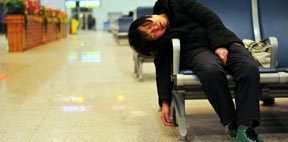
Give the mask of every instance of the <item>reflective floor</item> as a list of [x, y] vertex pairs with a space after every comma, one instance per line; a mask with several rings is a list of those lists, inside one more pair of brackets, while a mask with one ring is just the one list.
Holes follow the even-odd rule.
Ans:
[[[76, 35], [70, 35], [66, 38], [31, 49], [21, 53], [7, 53], [7, 42], [4, 35], [0, 35], [0, 142], [177, 142], [178, 138], [177, 128], [169, 128], [162, 125], [158, 109], [154, 70], [154, 65], [150, 63], [144, 64], [144, 82], [139, 82], [135, 77], [131, 50], [129, 46], [118, 46], [110, 33], [99, 31], [81, 31]], [[188, 139], [192, 142], [212, 142], [221, 141], [233, 142], [233, 139], [227, 137], [216, 115], [207, 100], [193, 100], [186, 103], [188, 132]], [[261, 106], [262, 118], [262, 125], [257, 129], [266, 142], [288, 141], [288, 98], [276, 99], [275, 106]]]

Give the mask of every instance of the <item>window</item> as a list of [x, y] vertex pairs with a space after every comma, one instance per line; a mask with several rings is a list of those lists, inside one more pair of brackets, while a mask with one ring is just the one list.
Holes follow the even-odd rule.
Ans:
[[101, 5], [101, 1], [99, 0], [82, 0], [84, 1], [79, 1], [79, 7], [82, 8], [99, 8]]

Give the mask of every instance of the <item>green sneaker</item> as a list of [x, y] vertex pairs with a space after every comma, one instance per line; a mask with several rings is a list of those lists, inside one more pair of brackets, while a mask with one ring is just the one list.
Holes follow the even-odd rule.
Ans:
[[230, 123], [232, 124], [228, 124], [226, 127], [226, 128], [225, 132], [232, 138], [235, 138], [236, 137], [237, 129], [237, 125], [233, 123]]
[[256, 132], [254, 128], [248, 126], [240, 125], [237, 130], [237, 132], [235, 142], [263, 142], [263, 140], [260, 140], [257, 133]]

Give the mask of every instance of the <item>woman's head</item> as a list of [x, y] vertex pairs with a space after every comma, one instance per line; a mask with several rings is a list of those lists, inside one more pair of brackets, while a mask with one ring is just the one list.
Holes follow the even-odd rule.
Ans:
[[151, 47], [153, 41], [155, 41], [158, 39], [163, 36], [168, 26], [168, 20], [162, 15], [150, 15], [146, 16], [143, 16], [135, 20], [130, 26], [128, 35], [129, 41], [130, 46], [134, 49], [140, 54], [149, 55], [155, 51], [156, 50]]

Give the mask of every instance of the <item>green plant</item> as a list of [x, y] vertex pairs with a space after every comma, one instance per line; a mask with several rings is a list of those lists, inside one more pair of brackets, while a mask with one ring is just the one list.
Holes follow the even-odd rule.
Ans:
[[25, 8], [26, 8], [26, 4], [21, 0], [4, 0], [5, 10], [5, 14], [24, 14]]

